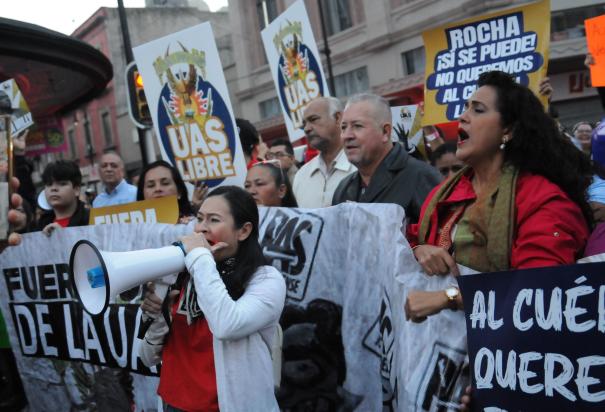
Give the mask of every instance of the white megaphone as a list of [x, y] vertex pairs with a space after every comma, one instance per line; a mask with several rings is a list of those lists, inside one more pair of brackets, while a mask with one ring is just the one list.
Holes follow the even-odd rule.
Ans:
[[99, 250], [94, 244], [87, 240], [80, 240], [74, 246], [71, 252], [69, 268], [72, 285], [85, 310], [92, 315], [97, 315], [101, 313], [107, 308], [111, 298], [138, 285], [161, 278], [165, 278], [156, 282], [155, 294], [163, 299], [167, 292], [168, 286], [174, 282], [178, 273], [185, 269], [184, 251], [180, 247], [175, 245], [154, 249], [148, 249], [126, 252], [111, 252]]

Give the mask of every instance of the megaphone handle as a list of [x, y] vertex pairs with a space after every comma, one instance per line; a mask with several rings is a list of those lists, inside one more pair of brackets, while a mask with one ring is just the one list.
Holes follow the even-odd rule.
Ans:
[[[145, 314], [143, 314], [142, 319], [142, 323], [139, 329], [138, 339], [143, 339], [148, 328], [149, 328], [155, 319]], [[155, 288], [154, 294], [156, 295], [163, 301], [166, 297], [170, 285], [164, 282], [154, 282]], [[160, 312], [160, 316], [164, 316]]]
[[160, 299], [164, 300], [167, 294], [169, 287], [170, 286], [166, 283], [162, 282], [154, 282], [155, 288], [155, 292], [154, 292]]

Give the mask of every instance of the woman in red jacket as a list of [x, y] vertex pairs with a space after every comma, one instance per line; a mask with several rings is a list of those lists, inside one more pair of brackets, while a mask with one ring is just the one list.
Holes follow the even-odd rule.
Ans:
[[[428, 275], [458, 275], [457, 263], [481, 272], [489, 272], [570, 264], [580, 257], [589, 233], [590, 209], [584, 195], [593, 175], [590, 160], [559, 133], [554, 121], [546, 114], [540, 101], [527, 87], [520, 85], [508, 74], [501, 72], [488, 72], [480, 76], [477, 89], [467, 102], [466, 110], [461, 116], [458, 146], [456, 157], [466, 163], [466, 167], [434, 189], [423, 205], [419, 223], [410, 227], [408, 237], [417, 260]], [[456, 286], [442, 291], [411, 291], [406, 302], [406, 316], [413, 321], [421, 321], [442, 310], [462, 308], [462, 298]]]

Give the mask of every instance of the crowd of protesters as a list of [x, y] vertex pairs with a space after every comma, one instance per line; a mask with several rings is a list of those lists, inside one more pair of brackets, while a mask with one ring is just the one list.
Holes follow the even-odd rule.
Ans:
[[[244, 185], [258, 205], [269, 206], [315, 208], [334, 205], [347, 201], [370, 203], [397, 203], [405, 209], [408, 224], [417, 223], [423, 202], [438, 183], [457, 174], [469, 162], [461, 160], [461, 142], [447, 140], [439, 126], [429, 126], [422, 129], [422, 144], [410, 148], [407, 141], [393, 142], [390, 136], [392, 125], [388, 101], [370, 93], [350, 97], [345, 108], [340, 100], [332, 97], [321, 97], [310, 102], [304, 109], [303, 127], [310, 150], [315, 150], [317, 154], [304, 163], [296, 160], [292, 143], [286, 138], [274, 139], [268, 148], [251, 122], [243, 119], [236, 120], [248, 171]], [[107, 152], [101, 156], [99, 166], [102, 190], [92, 198], [93, 190], [82, 191], [82, 177], [76, 162], [64, 160], [49, 163], [42, 174], [45, 189], [36, 198], [30, 176], [20, 179], [23, 201], [17, 210], [25, 216], [16, 217], [19, 223], [14, 227], [21, 233], [37, 229], [49, 234], [56, 228], [88, 224], [88, 209], [172, 195], [178, 195], [179, 223], [186, 223], [192, 219], [210, 190], [203, 182], [197, 182], [190, 197], [185, 184], [177, 170], [169, 162], [157, 161], [147, 165], [131, 184], [126, 181], [123, 161], [117, 152]], [[581, 187], [593, 211], [589, 221], [599, 223], [605, 219], [605, 192], [600, 162], [605, 162], [605, 156], [592, 153], [594, 124], [582, 120], [567, 131], [547, 116], [548, 122], [564, 133], [556, 133], [593, 161], [593, 171], [581, 169], [592, 176], [593, 184], [588, 188]], [[529, 148], [539, 147], [535, 132]], [[17, 177], [32, 172], [26, 167]], [[566, 152], [562, 156], [566, 162], [572, 156]], [[576, 193], [574, 200], [578, 203], [583, 197]], [[546, 82], [543, 91], [550, 94]], [[603, 146], [599, 140], [594, 147]], [[536, 174], [545, 175], [548, 171]]]
[[[277, 139], [267, 148], [250, 121], [236, 119], [248, 170], [244, 188], [229, 187], [210, 190], [201, 182], [194, 187], [191, 201], [182, 178], [171, 164], [160, 160], [145, 166], [135, 187], [124, 180], [124, 165], [117, 152], [103, 154], [99, 171], [104, 188], [89, 206], [81, 191], [82, 177], [76, 162], [61, 160], [49, 164], [42, 175], [45, 188], [34, 207], [24, 207], [21, 197], [14, 197], [10, 219], [21, 232], [36, 228], [49, 235], [60, 228], [88, 224], [88, 207], [107, 206], [174, 195], [178, 198], [180, 224], [195, 220], [194, 234], [180, 240], [189, 272], [179, 280], [172, 307], [166, 307], [150, 286], [142, 306], [155, 319], [141, 352], [149, 366], [163, 361], [159, 392], [169, 408], [186, 411], [193, 405], [206, 405], [206, 410], [243, 406], [241, 401], [253, 399], [266, 410], [275, 410], [270, 358], [265, 356], [282, 309], [285, 294], [283, 280], [276, 270], [264, 265], [258, 241], [258, 212], [256, 206], [319, 208], [350, 201], [366, 203], [395, 203], [406, 209], [406, 233], [416, 259], [427, 276], [458, 274], [457, 263], [482, 272], [570, 264], [587, 254], [605, 253], [605, 156], [594, 150], [603, 146], [604, 133], [590, 122], [579, 122], [567, 133], [544, 109], [539, 98], [504, 72], [484, 72], [459, 121], [458, 141], [448, 141], [437, 126], [423, 129], [422, 145], [411, 147], [406, 140], [393, 143], [390, 105], [384, 98], [369, 93], [352, 96], [344, 106], [336, 97], [322, 97], [307, 103], [302, 116], [307, 143], [318, 155], [303, 164], [298, 162], [289, 139]], [[461, 309], [463, 296], [456, 287], [441, 291], [410, 291], [405, 307], [407, 320], [421, 322], [440, 311]], [[213, 368], [192, 380], [201, 389], [194, 395], [182, 389], [177, 378], [184, 372], [194, 375], [211, 363]], [[225, 370], [236, 363], [246, 376], [235, 378]], [[541, 93], [549, 96], [552, 91], [547, 81], [541, 83]], [[236, 393], [254, 383], [245, 398]], [[192, 358], [183, 358], [182, 351], [197, 354]], [[176, 302], [187, 302], [182, 312]], [[36, 219], [35, 206], [42, 211]], [[163, 307], [169, 316], [160, 316]], [[167, 319], [175, 324], [170, 330]]]

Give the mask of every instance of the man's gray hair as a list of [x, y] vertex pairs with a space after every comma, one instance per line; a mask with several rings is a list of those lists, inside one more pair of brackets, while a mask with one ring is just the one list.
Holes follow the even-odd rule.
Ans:
[[324, 98], [328, 104], [328, 108], [330, 117], [334, 118], [337, 112], [338, 113], [342, 113], [343, 109], [343, 104], [338, 98], [329, 96], [325, 96]]
[[329, 96], [322, 96], [315, 98], [308, 102], [306, 106], [307, 106], [313, 102], [324, 101], [328, 104], [328, 113], [330, 117], [335, 118], [336, 113], [342, 113], [343, 109], [343, 104], [338, 98]]
[[387, 100], [381, 96], [369, 93], [360, 93], [354, 95], [349, 98], [345, 106], [345, 110], [353, 104], [366, 102], [371, 104], [373, 108], [374, 112], [374, 116], [376, 123], [379, 127], [385, 123], [392, 124], [392, 119], [390, 106]]

